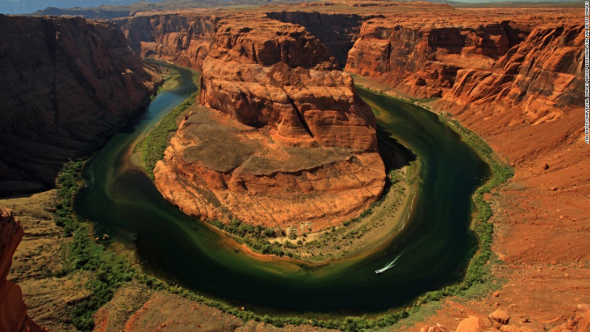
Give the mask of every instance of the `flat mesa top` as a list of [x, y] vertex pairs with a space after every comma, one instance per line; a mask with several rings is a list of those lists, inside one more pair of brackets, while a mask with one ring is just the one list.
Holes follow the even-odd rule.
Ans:
[[196, 106], [180, 126], [178, 148], [182, 150], [183, 159], [190, 163], [200, 163], [207, 168], [224, 173], [235, 170], [245, 173], [260, 175], [278, 172], [296, 172], [302, 170], [315, 168], [338, 161], [346, 160], [352, 157], [352, 150], [338, 147], [334, 148], [320, 146], [312, 148], [285, 147], [278, 144], [267, 134], [267, 130], [258, 130], [252, 127], [244, 125], [225, 116], [216, 111], [204, 106]]

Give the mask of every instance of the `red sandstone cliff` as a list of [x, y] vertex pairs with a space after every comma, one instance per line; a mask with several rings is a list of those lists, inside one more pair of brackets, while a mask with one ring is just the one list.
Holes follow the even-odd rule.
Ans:
[[406, 26], [390, 19], [376, 19], [365, 22], [362, 27], [360, 37], [350, 51], [346, 70], [358, 74], [375, 78], [413, 96], [425, 98], [440, 97], [454, 85], [458, 70], [463, 68], [486, 69], [491, 67], [495, 61], [506, 53], [509, 48], [521, 42], [528, 31], [524, 31], [514, 22], [491, 23], [472, 27], [447, 27], [417, 26], [413, 21]]
[[[583, 26], [565, 26], [532, 28], [528, 25], [505, 22], [498, 24], [481, 25], [477, 28], [431, 28], [417, 27], [414, 22], [409, 22], [407, 27], [393, 23], [389, 20], [370, 20], [364, 24], [359, 38], [349, 53], [347, 70], [376, 79], [387, 84], [396, 90], [415, 98], [442, 97], [430, 104], [434, 109], [451, 113], [469, 127], [485, 137], [501, 135], [496, 142], [505, 146], [502, 152], [510, 157], [511, 162], [519, 163], [530, 157], [555, 149], [563, 143], [575, 141], [582, 133], [583, 112], [581, 112], [583, 92], [582, 72], [583, 58]], [[518, 140], [520, 144], [510, 147], [505, 143]], [[526, 136], [516, 130], [527, 128]], [[559, 119], [559, 123], [550, 124]]]
[[318, 230], [354, 217], [380, 196], [384, 183], [384, 167], [378, 153], [374, 117], [370, 109], [355, 93], [353, 81], [349, 74], [337, 70], [337, 65], [325, 46], [300, 26], [251, 16], [220, 20], [216, 26], [213, 45], [202, 65], [202, 80], [201, 103], [227, 115], [230, 119], [207, 114], [203, 107], [183, 121], [164, 158], [155, 169], [156, 184], [165, 197], [189, 214], [205, 218], [219, 218], [225, 220], [230, 216], [249, 222], [283, 228], [312, 220], [311, 229]]
[[269, 20], [258, 20], [254, 22], [237, 21], [220, 21], [217, 31], [213, 48], [203, 64], [201, 102], [228, 115], [242, 123], [256, 127], [269, 126], [272, 137], [288, 146], [336, 146], [364, 150], [375, 150], [377, 146], [375, 131], [375, 119], [370, 108], [356, 94], [351, 76], [338, 70], [326, 47], [302, 27]]
[[214, 26], [219, 19], [212, 15], [186, 14], [160, 14], [162, 15], [137, 16], [129, 18], [114, 20], [124, 32], [130, 46], [137, 55], [144, 57], [155, 57], [183, 66], [199, 70], [212, 45], [212, 38], [214, 31]]
[[44, 331], [28, 317], [25, 304], [22, 298], [22, 293], [20, 287], [11, 282], [6, 280], [11, 267], [13, 255], [19, 243], [23, 236], [23, 230], [19, 223], [15, 220], [10, 210], [0, 207], [0, 331], [12, 332], [31, 331]]
[[330, 13], [313, 11], [309, 12], [295, 10], [291, 11], [284, 10], [270, 12], [265, 15], [268, 17], [283, 22], [298, 24], [302, 26], [313, 35], [319, 39], [329, 50], [331, 55], [336, 58], [341, 68], [345, 67], [348, 57], [348, 51], [351, 49], [359, 35], [361, 26], [363, 22], [369, 19], [384, 16], [380, 15], [361, 15], [353, 13]]
[[57, 173], [65, 161], [90, 151], [100, 145], [106, 138], [124, 125], [128, 119], [149, 103], [149, 96], [155, 89], [154, 80], [158, 80], [151, 71], [128, 47], [124, 35], [116, 26], [108, 23], [88, 22], [80, 18], [49, 18], [8, 16], [0, 15], [0, 70], [3, 74], [0, 78], [0, 163], [0, 196], [42, 190], [52, 187]]
[[[472, 25], [463, 22], [460, 27], [453, 19], [432, 25], [418, 25], [416, 19], [410, 19], [404, 24], [397, 20], [388, 18], [370, 20], [364, 23], [358, 40], [350, 51], [346, 69], [351, 72], [374, 78], [414, 98], [442, 97], [432, 105], [437, 109], [459, 114], [469, 110], [476, 113], [493, 109], [494, 116], [516, 110], [520, 115], [516, 119], [512, 113], [512, 122], [524, 121], [530, 125], [557, 119], [570, 108], [582, 106], [582, 26], [543, 27], [547, 25], [528, 18], [521, 23], [506, 21], [493, 23], [493, 17]], [[533, 25], [543, 25], [537, 29]]]
[[583, 81], [582, 76], [583, 54], [583, 28], [582, 25], [536, 29], [521, 43], [511, 48], [488, 70], [465, 69], [458, 71], [455, 83], [450, 91], [444, 95], [443, 100], [438, 103], [439, 107], [451, 108], [457, 114], [469, 109], [476, 109], [484, 112], [490, 108], [494, 108], [494, 113], [512, 112], [512, 122], [509, 126], [522, 122], [532, 126], [560, 119], [574, 108], [583, 106]]

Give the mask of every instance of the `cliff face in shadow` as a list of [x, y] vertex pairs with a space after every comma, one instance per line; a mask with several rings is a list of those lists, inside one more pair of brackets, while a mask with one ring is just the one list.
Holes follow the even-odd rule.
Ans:
[[0, 16], [0, 70], [3, 74], [0, 81], [0, 195], [9, 195], [43, 190], [52, 187], [57, 174], [64, 162], [94, 150], [110, 135], [127, 123], [129, 117], [136, 114], [149, 103], [151, 93], [155, 91], [155, 82], [161, 78], [130, 50], [122, 33], [116, 26], [108, 23], [88, 22], [80, 18], [53, 18]]
[[296, 11], [277, 11], [266, 13], [267, 17], [283, 22], [298, 24], [305, 27], [307, 31], [318, 38], [328, 49], [331, 55], [336, 58], [341, 68], [344, 68], [347, 62], [349, 49], [351, 49], [359, 35], [361, 26], [363, 22], [371, 18], [382, 17], [382, 15], [369, 15], [347, 14], [331, 13]]

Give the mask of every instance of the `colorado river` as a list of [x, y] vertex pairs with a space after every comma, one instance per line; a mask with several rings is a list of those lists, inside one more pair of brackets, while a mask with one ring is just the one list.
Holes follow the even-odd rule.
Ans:
[[[75, 212], [93, 223], [97, 234], [107, 233], [115, 240], [134, 247], [146, 271], [171, 282], [175, 282], [198, 293], [261, 312], [306, 314], [310, 312], [333, 315], [362, 314], [380, 312], [406, 304], [422, 293], [461, 280], [474, 247], [474, 239], [469, 227], [471, 215], [471, 195], [489, 176], [489, 168], [459, 136], [439, 121], [436, 115], [416, 106], [359, 89], [359, 94], [376, 109], [379, 126], [417, 155], [414, 168], [419, 171], [420, 181], [411, 215], [404, 227], [384, 249], [372, 254], [310, 269], [290, 262], [270, 260], [261, 261], [233, 250], [224, 243], [225, 239], [202, 223], [187, 216], [163, 199], [151, 181], [141, 169], [129, 166], [130, 150], [166, 113], [179, 104], [195, 90], [188, 71], [182, 70], [183, 84], [177, 90], [161, 92], [151, 104], [147, 113], [135, 123], [113, 137], [87, 164], [83, 172], [86, 185], [75, 197]], [[378, 276], [375, 272], [395, 260], [395, 266]]]

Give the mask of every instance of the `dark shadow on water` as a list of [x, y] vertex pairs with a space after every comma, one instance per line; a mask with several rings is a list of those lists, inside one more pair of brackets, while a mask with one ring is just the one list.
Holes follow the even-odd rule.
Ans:
[[385, 169], [387, 174], [393, 170], [400, 169], [406, 166], [417, 159], [417, 155], [411, 150], [402, 145], [398, 140], [392, 137], [390, 133], [378, 125], [377, 128], [377, 135], [380, 153], [385, 165]]
[[382, 196], [387, 195], [390, 189], [393, 184], [389, 176], [390, 172], [411, 165], [409, 164], [417, 159], [417, 155], [412, 151], [401, 144], [398, 140], [394, 138], [383, 128], [378, 125], [377, 128], [377, 135], [379, 151], [381, 157], [384, 163], [386, 176], [385, 181], [386, 181]]

